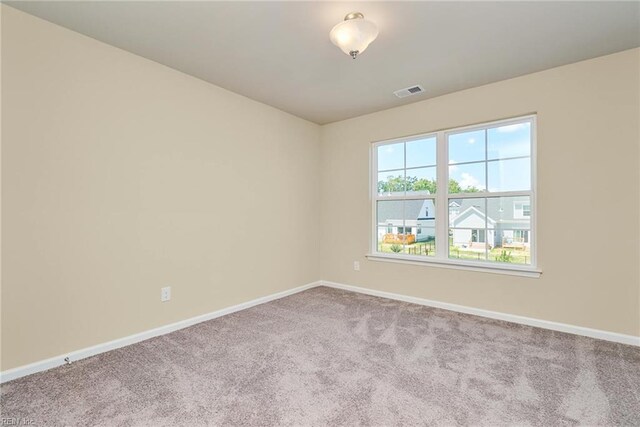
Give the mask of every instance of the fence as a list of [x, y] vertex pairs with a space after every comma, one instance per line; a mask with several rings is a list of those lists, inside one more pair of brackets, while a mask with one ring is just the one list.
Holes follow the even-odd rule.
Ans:
[[427, 243], [419, 243], [412, 246], [408, 248], [408, 254], [419, 255], [424, 255], [428, 256], [434, 254], [435, 246], [433, 242], [429, 242]]
[[411, 234], [398, 234], [388, 233], [383, 236], [382, 242], [392, 244], [411, 244], [415, 243], [415, 235]]

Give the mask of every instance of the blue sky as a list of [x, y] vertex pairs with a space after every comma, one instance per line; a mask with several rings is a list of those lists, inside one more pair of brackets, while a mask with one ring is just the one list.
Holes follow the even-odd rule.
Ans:
[[[502, 159], [530, 155], [530, 122], [493, 128], [486, 131], [486, 138], [484, 130], [458, 133], [449, 135], [449, 176], [459, 182], [463, 188], [472, 186], [484, 190], [488, 185], [489, 191], [506, 191], [527, 190], [531, 187], [530, 158], [492, 161], [488, 162], [488, 183], [485, 168], [485, 149], [488, 160]], [[432, 137], [415, 141], [407, 142], [407, 167], [416, 167], [436, 164], [436, 138]], [[378, 170], [401, 169], [404, 165], [404, 143], [378, 146]], [[408, 175], [423, 178], [435, 179], [436, 173], [435, 168], [422, 168], [408, 171]], [[384, 179], [389, 175], [401, 175], [402, 171], [390, 173], [379, 173], [379, 180]], [[463, 165], [458, 163], [481, 161], [482, 162]]]
[[[436, 137], [407, 142], [407, 167], [435, 166], [436, 162]], [[378, 170], [400, 169], [404, 168], [404, 142], [378, 146]]]

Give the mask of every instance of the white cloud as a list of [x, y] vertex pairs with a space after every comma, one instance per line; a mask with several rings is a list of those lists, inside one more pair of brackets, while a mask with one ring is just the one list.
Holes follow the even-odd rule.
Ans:
[[460, 186], [464, 189], [469, 187], [484, 188], [484, 185], [480, 183], [480, 181], [470, 174], [465, 172], [464, 171], [461, 175]]

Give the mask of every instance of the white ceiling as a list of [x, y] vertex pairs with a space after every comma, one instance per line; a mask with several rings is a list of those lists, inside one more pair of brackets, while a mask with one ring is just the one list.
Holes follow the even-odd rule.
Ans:
[[[245, 2], [183, 2], [147, 1], [133, 2], [57, 1], [31, 2], [8, 2], [11, 6], [181, 71], [314, 122], [323, 124], [553, 67], [640, 46], [640, 2]], [[379, 26], [380, 35], [358, 59], [352, 60], [329, 42], [328, 32], [346, 13], [358, 10]], [[424, 85], [426, 93], [400, 100], [391, 92], [416, 84]]]

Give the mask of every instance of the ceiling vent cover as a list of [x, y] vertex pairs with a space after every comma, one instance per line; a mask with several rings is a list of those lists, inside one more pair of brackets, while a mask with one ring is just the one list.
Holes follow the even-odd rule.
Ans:
[[398, 97], [399, 98], [403, 98], [409, 96], [415, 95], [424, 92], [424, 88], [420, 85], [415, 85], [410, 87], [398, 90], [394, 92], [394, 95]]

